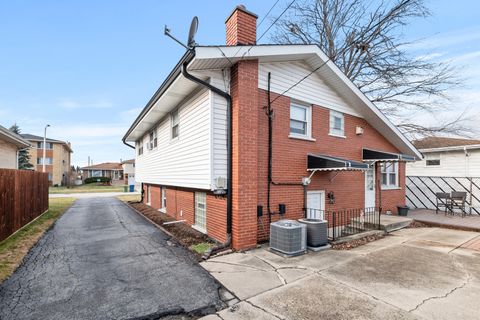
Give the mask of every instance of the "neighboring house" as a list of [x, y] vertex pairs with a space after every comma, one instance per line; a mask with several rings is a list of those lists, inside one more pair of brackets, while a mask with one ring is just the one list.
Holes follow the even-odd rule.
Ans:
[[20, 136], [12, 132], [4, 127], [0, 125], [0, 168], [14, 169], [18, 169], [18, 154], [19, 150], [31, 147], [30, 146], [30, 143], [24, 139]]
[[[133, 123], [123, 138], [124, 143], [134, 143], [136, 151], [136, 181], [142, 183], [145, 203], [189, 224], [221, 242], [231, 239], [234, 249], [250, 248], [268, 239], [269, 222], [280, 218], [295, 219], [303, 217], [305, 207], [325, 210], [358, 209], [375, 207], [396, 212], [396, 206], [405, 203], [405, 161], [421, 156], [411, 143], [398, 130], [327, 57], [316, 45], [256, 45], [256, 16], [239, 5], [226, 21], [227, 46], [198, 46], [193, 50], [187, 51]], [[268, 112], [269, 87], [272, 112]], [[272, 128], [269, 140], [269, 122]], [[231, 114], [229, 108], [231, 96]]]
[[417, 148], [424, 155], [424, 159], [411, 163], [407, 164], [407, 175], [412, 176], [427, 176], [450, 177], [480, 177], [480, 140], [452, 138], [438, 137], [428, 137], [420, 140], [412, 141]]
[[117, 182], [121, 180], [123, 181], [123, 167], [121, 163], [111, 162], [105, 162], [107, 163], [102, 163], [94, 165], [83, 167], [80, 169], [83, 171], [83, 175], [84, 179], [94, 177], [106, 177], [111, 178], [111, 182]]
[[[46, 172], [48, 172], [48, 178], [51, 185], [66, 185], [70, 182], [71, 168], [71, 153], [73, 153], [70, 142], [63, 141], [47, 138], [46, 141], [46, 155], [45, 159], [46, 167]], [[43, 171], [43, 137], [30, 134], [20, 134], [23, 138], [31, 143], [32, 147], [29, 151], [31, 163], [36, 171]]]
[[122, 165], [124, 178], [125, 184], [130, 185], [135, 185], [135, 159], [129, 159], [131, 160], [126, 160], [121, 163]]

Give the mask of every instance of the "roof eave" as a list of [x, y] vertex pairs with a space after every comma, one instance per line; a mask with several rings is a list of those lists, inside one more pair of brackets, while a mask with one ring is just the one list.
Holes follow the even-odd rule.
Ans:
[[173, 82], [181, 73], [181, 68], [184, 63], [188, 63], [192, 60], [195, 55], [191, 50], [187, 50], [170, 73], [151, 98], [134, 121], [125, 134], [121, 140], [125, 143], [129, 136], [135, 128], [149, 111], [155, 104], [158, 100], [170, 86]]

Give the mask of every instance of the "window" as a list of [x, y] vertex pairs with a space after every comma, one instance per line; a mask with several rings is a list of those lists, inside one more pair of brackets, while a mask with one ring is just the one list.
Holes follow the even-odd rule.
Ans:
[[150, 185], [147, 185], [146, 200], [146, 204], [149, 205], [151, 204], [151, 189]]
[[290, 107], [290, 134], [296, 136], [303, 136], [310, 137], [311, 127], [310, 121], [311, 115], [311, 111], [310, 107], [298, 105], [293, 103]]
[[204, 192], [195, 192], [195, 227], [201, 231], [206, 233], [206, 193]]
[[[47, 165], [51, 165], [53, 162], [52, 158], [47, 157], [46, 159], [45, 157], [45, 164]], [[39, 165], [43, 165], [43, 157], [38, 157], [37, 160], [37, 164]]]
[[426, 157], [426, 166], [440, 166], [440, 155], [438, 154], [427, 154]]
[[179, 112], [177, 108], [176, 110], [171, 113], [171, 138], [174, 139], [178, 137], [179, 135]]
[[[53, 143], [49, 142], [47, 142], [46, 145], [46, 149], [50, 149], [49, 150], [53, 149]], [[39, 149], [43, 149], [43, 142], [37, 142], [37, 148]]]
[[143, 141], [139, 141], [138, 143], [137, 141], [138, 153], [139, 156], [143, 154]]
[[165, 187], [161, 187], [161, 208], [159, 209], [163, 209], [161, 210], [166, 211], [166, 205], [167, 207], [166, 200], [167, 202], [166, 195], [166, 189]]
[[336, 111], [330, 110], [330, 135], [338, 136], [343, 137], [345, 136], [344, 127], [344, 114]]
[[149, 136], [150, 148], [156, 148], [157, 146], [158, 139], [157, 138], [157, 128], [156, 128], [150, 132]]
[[53, 177], [52, 173], [48, 173], [48, 181], [52, 181]]
[[398, 163], [396, 162], [383, 162], [385, 163], [381, 163], [381, 171], [382, 187], [383, 189], [396, 188], [398, 187]]

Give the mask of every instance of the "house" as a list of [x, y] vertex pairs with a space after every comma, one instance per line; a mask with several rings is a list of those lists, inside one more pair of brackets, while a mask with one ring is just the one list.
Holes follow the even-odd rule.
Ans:
[[13, 169], [18, 169], [18, 152], [22, 149], [29, 148], [31, 144], [20, 136], [12, 132], [6, 128], [0, 125], [0, 168]]
[[[45, 169], [48, 174], [48, 179], [51, 185], [66, 185], [70, 182], [71, 164], [71, 154], [73, 151], [69, 142], [52, 139], [47, 137], [46, 142], [46, 146]], [[43, 149], [44, 137], [28, 134], [20, 134], [25, 140], [29, 141], [32, 146], [29, 150], [31, 163], [36, 171], [43, 171], [43, 155], [44, 147]]]
[[84, 179], [89, 178], [96, 177], [98, 178], [103, 177], [107, 177], [111, 179], [112, 183], [123, 181], [124, 177], [123, 176], [123, 167], [121, 163], [113, 162], [107, 162], [105, 163], [101, 163], [80, 168], [83, 172]]
[[295, 219], [303, 217], [305, 208], [328, 210], [374, 207], [395, 212], [397, 205], [405, 203], [405, 161], [422, 156], [400, 132], [325, 55], [316, 45], [256, 45], [256, 15], [238, 5], [226, 21], [226, 46], [199, 46], [187, 51], [126, 132], [122, 141], [136, 150], [136, 180], [143, 186], [143, 201], [221, 242], [232, 245], [236, 249], [250, 248], [268, 239], [269, 222], [282, 218]]
[[480, 140], [442, 137], [429, 137], [414, 141], [413, 143], [425, 157], [421, 160], [407, 164], [407, 175], [412, 176], [432, 176], [455, 177], [480, 177]]
[[121, 162], [122, 166], [125, 184], [130, 185], [135, 185], [135, 159], [130, 159]]

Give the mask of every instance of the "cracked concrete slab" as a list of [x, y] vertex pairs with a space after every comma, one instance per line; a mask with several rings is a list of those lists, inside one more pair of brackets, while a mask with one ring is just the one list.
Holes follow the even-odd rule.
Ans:
[[411, 315], [407, 312], [353, 290], [341, 284], [318, 275], [313, 275], [296, 282], [268, 292], [250, 299], [249, 300], [253, 305], [257, 306], [279, 318], [286, 319], [381, 319], [415, 319], [416, 317]]
[[465, 281], [467, 274], [448, 256], [433, 250], [404, 246], [397, 246], [374, 252], [328, 270], [322, 273], [327, 277], [341, 282], [405, 310], [412, 310], [425, 299], [432, 296], [442, 296]]
[[0, 285], [0, 319], [122, 319], [137, 318], [169, 312], [204, 310], [214, 311], [221, 304], [218, 292], [219, 286], [209, 274], [198, 265], [194, 256], [182, 247], [169, 245], [169, 237], [137, 214], [122, 202], [114, 198], [79, 199], [37, 243], [25, 258], [22, 264], [11, 277]]
[[[275, 316], [255, 306], [248, 302], [243, 301], [233, 307], [225, 309], [218, 313], [219, 317], [224, 320], [249, 320], [253, 319], [270, 320], [277, 320], [279, 319]], [[204, 320], [204, 318], [201, 319]]]

